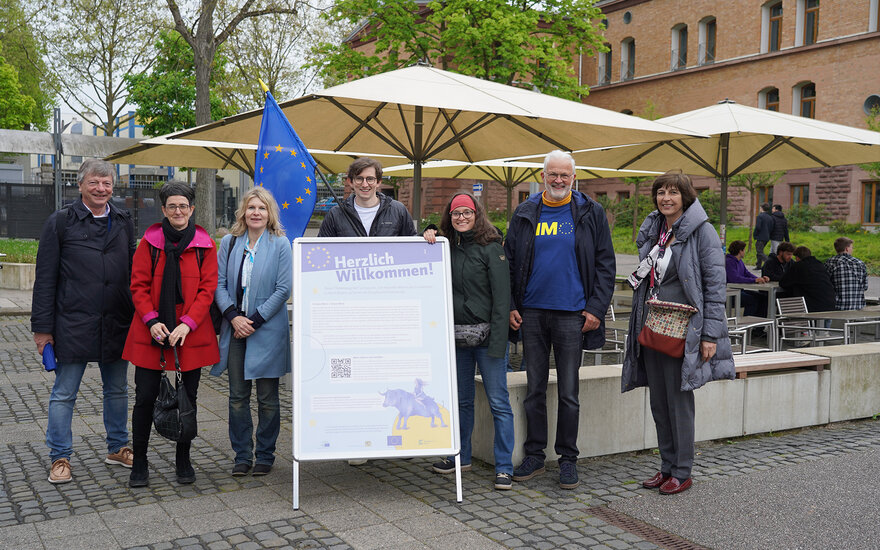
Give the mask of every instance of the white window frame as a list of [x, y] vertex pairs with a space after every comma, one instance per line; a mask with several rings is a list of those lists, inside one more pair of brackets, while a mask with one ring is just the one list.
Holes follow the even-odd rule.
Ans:
[[627, 76], [631, 69], [629, 66], [630, 48], [635, 45], [635, 39], [632, 37], [627, 37], [621, 41], [620, 46], [621, 55], [620, 53], [621, 61], [620, 80], [623, 81], [634, 79], [634, 68], [633, 66], [631, 76]]
[[880, 0], [870, 0], [869, 15], [868, 28], [868, 32], [874, 32], [878, 31], [878, 19], [880, 19]]
[[[597, 84], [609, 84], [612, 80], [613, 74], [609, 75], [609, 79], [605, 79], [606, 70], [612, 66], [612, 59], [613, 49], [607, 52], [600, 52], [598, 59], [598, 67]], [[605, 45], [611, 48], [610, 43]]]
[[[761, 15], [762, 19], [761, 24], [761, 41], [760, 50], [761, 54], [770, 52], [769, 44], [771, 39], [770, 32], [770, 26], [771, 6], [775, 5], [779, 2], [776, 0], [770, 0], [761, 6]], [[785, 19], [785, 14], [784, 3], [783, 6], [783, 24]], [[780, 50], [783, 48], [780, 40]], [[780, 28], [780, 35], [782, 31], [782, 28]]]

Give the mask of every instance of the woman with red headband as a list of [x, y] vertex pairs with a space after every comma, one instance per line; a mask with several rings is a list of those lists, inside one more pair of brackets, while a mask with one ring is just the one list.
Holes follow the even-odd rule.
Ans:
[[[470, 194], [460, 193], [453, 196], [444, 211], [440, 224], [440, 234], [448, 238], [450, 243], [454, 317], [456, 332], [456, 356], [461, 446], [461, 470], [471, 470], [471, 438], [474, 422], [475, 366], [478, 365], [494, 420], [495, 488], [503, 491], [512, 487], [512, 451], [514, 440], [513, 416], [508, 396], [505, 357], [507, 342], [510, 292], [509, 271], [498, 230], [489, 222], [482, 207]], [[454, 458], [448, 457], [432, 465], [436, 473], [448, 474], [455, 471]], [[438, 231], [428, 228], [423, 235], [428, 242], [434, 243]]]

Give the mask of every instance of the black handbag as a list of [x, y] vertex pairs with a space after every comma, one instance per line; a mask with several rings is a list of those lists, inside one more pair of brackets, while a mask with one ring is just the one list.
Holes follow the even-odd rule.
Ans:
[[162, 436], [172, 441], [181, 442], [191, 441], [197, 434], [196, 410], [188, 397], [183, 381], [176, 347], [174, 347], [176, 382], [176, 388], [172, 386], [165, 370], [164, 351], [160, 356], [161, 377], [158, 396], [154, 405], [153, 416], [153, 421], [156, 431]]
[[483, 345], [489, 336], [491, 327], [490, 323], [480, 323], [468, 325], [454, 325], [454, 335], [456, 347], [477, 347]]

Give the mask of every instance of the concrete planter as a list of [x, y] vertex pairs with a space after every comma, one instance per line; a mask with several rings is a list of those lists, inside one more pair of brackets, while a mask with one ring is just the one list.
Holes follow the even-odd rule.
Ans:
[[35, 264], [19, 263], [9, 263], [3, 262], [0, 271], [0, 288], [6, 289], [23, 290], [32, 290], [35, 279]]

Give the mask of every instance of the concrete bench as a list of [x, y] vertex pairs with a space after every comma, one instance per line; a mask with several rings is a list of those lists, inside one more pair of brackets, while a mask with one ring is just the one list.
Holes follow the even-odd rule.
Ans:
[[[852, 405], [839, 407], [847, 410], [832, 417], [831, 379], [829, 367], [836, 353], [847, 354], [835, 348], [856, 348], [864, 345], [819, 347], [823, 353], [775, 352], [735, 356], [737, 379], [712, 382], [695, 392], [696, 422], [696, 437], [698, 441], [726, 438], [826, 423], [830, 420], [871, 416], [862, 409], [854, 410]], [[581, 458], [653, 448], [657, 445], [655, 428], [650, 410], [649, 393], [645, 387], [620, 394], [622, 365], [583, 366], [580, 370], [579, 400], [580, 404], [578, 446]], [[475, 424], [472, 439], [473, 457], [494, 464], [493, 447], [494, 428], [481, 378], [477, 377], [475, 403]], [[526, 396], [527, 385], [525, 372], [508, 373], [508, 388], [514, 416], [515, 443], [513, 456], [515, 465], [522, 461], [526, 427], [523, 403]], [[547, 460], [559, 458], [553, 450], [556, 428], [557, 393], [555, 370], [550, 370], [547, 397], [548, 435]], [[856, 400], [873, 399], [873, 403], [880, 403], [880, 376]], [[875, 353], [870, 364], [880, 370], [880, 344], [873, 344]], [[847, 377], [862, 381], [867, 373]]]

